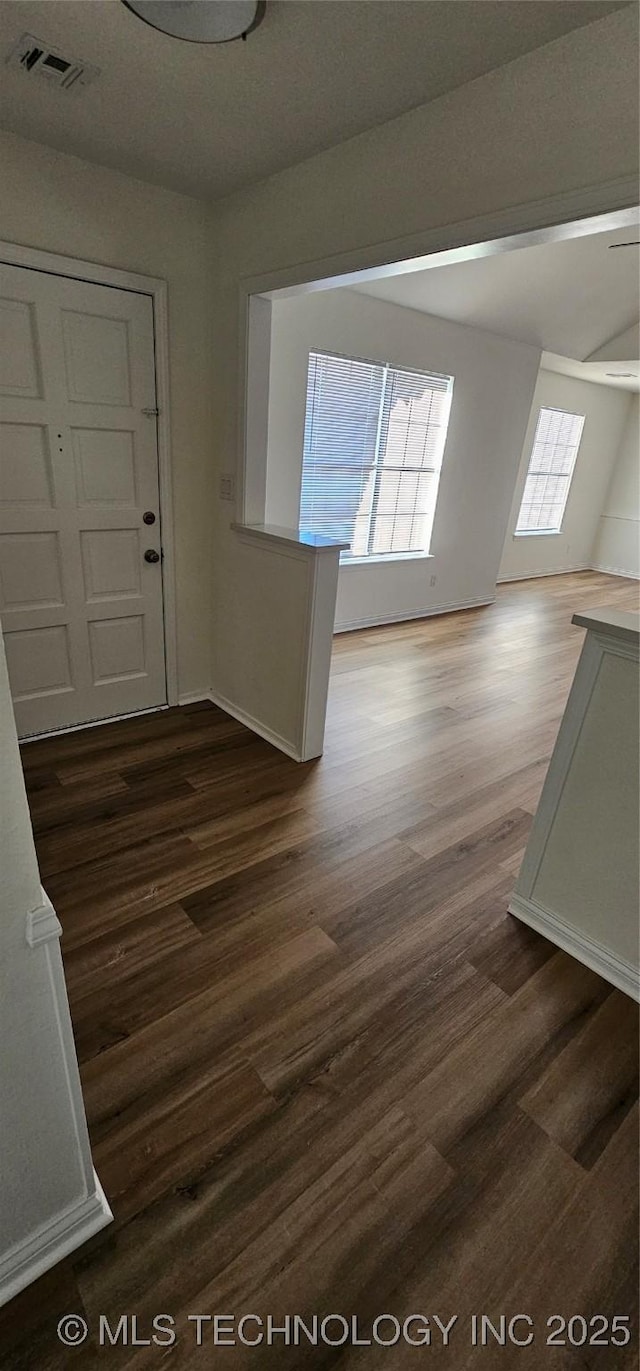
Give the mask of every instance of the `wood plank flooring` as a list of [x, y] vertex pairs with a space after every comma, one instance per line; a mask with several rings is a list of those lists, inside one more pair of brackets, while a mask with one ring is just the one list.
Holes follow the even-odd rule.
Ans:
[[[0, 1312], [0, 1364], [9, 1371], [152, 1367], [405, 1368], [423, 1361], [450, 1369], [537, 1366], [624, 1371], [637, 1365], [637, 1010], [627, 998], [505, 913], [584, 635], [569, 623], [574, 610], [603, 605], [637, 608], [637, 587], [628, 581], [585, 573], [502, 586], [492, 607], [338, 637], [335, 644], [325, 757], [299, 767], [207, 702], [28, 744], [23, 756], [43, 881], [64, 927], [62, 948], [96, 1167], [114, 1210], [116, 1223]], [[446, 1349], [434, 1322], [432, 1346], [293, 1346], [213, 1347], [209, 1325], [198, 1348], [188, 1313], [230, 1313], [357, 1316], [362, 1339], [378, 1314], [459, 1316]], [[631, 1317], [629, 1346], [545, 1346], [547, 1318], [553, 1315]], [[175, 1317], [175, 1346], [97, 1346], [98, 1316], [137, 1315], [140, 1339], [160, 1311]], [[470, 1318], [485, 1313], [494, 1322], [524, 1312], [536, 1321], [533, 1347], [472, 1346]], [[71, 1311], [86, 1317], [91, 1337], [81, 1349], [65, 1350], [56, 1337], [57, 1320]]]

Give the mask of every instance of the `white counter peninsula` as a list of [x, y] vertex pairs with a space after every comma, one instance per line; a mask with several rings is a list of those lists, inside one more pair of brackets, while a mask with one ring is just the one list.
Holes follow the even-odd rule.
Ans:
[[636, 999], [640, 999], [639, 954], [640, 937], [639, 776], [639, 658], [640, 614], [602, 608], [574, 615], [572, 622], [586, 629], [586, 637], [509, 909], [515, 915]]

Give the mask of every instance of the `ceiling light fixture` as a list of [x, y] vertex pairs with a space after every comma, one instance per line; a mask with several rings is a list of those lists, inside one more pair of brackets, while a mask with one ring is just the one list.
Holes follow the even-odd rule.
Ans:
[[172, 37], [189, 42], [207, 44], [226, 43], [240, 38], [244, 39], [263, 19], [266, 6], [265, 0], [122, 0], [126, 7], [139, 18], [152, 27]]

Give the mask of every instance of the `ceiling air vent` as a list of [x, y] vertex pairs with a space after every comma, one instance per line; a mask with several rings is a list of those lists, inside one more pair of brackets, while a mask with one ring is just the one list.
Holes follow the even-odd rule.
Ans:
[[15, 68], [20, 68], [27, 74], [40, 76], [67, 90], [76, 87], [86, 86], [99, 75], [99, 69], [78, 59], [71, 58], [54, 49], [47, 43], [29, 34], [24, 34], [13, 47], [6, 58], [6, 65]]

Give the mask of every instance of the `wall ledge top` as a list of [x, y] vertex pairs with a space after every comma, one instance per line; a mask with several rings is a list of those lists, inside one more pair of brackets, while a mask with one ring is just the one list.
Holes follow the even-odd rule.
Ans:
[[234, 531], [244, 536], [253, 537], [262, 542], [283, 544], [300, 548], [304, 550], [317, 553], [330, 552], [338, 552], [349, 549], [350, 544], [318, 535], [304, 532], [299, 529], [291, 529], [269, 524], [243, 524], [234, 521], [231, 526]]

